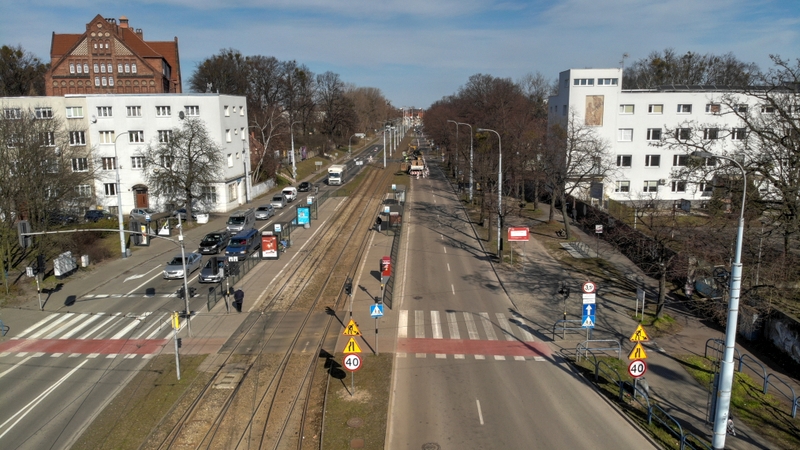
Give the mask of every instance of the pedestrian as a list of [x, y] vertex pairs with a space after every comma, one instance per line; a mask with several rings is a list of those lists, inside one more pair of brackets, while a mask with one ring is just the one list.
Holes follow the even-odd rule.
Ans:
[[234, 306], [240, 314], [242, 312], [244, 293], [241, 289], [237, 289], [234, 293]]
[[382, 219], [379, 217], [378, 216], [375, 222], [376, 224], [376, 228], [378, 232], [381, 232]]

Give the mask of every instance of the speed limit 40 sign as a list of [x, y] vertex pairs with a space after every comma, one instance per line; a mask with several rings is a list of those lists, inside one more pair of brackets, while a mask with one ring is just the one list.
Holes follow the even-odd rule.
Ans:
[[628, 368], [628, 372], [630, 376], [634, 378], [638, 378], [644, 375], [647, 369], [647, 365], [645, 361], [637, 359], [630, 362]]
[[358, 354], [345, 354], [343, 361], [343, 365], [345, 369], [349, 371], [354, 372], [360, 369], [362, 364], [362, 360]]

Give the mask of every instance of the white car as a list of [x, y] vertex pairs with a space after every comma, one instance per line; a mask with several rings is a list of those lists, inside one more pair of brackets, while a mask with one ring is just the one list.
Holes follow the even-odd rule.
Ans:
[[298, 192], [297, 188], [293, 187], [287, 187], [282, 190], [282, 194], [286, 197], [287, 202], [291, 202], [295, 200], [297, 198]]
[[[170, 262], [168, 262], [163, 272], [163, 279], [182, 279], [184, 276], [183, 259], [181, 254], [176, 254]], [[197, 270], [202, 266], [202, 255], [195, 252], [186, 253], [186, 260], [185, 264], [186, 268], [187, 276]]]

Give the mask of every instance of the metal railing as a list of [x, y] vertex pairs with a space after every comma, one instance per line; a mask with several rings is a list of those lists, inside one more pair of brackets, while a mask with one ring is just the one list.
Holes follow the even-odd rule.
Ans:
[[1, 336], [5, 336], [9, 330], [9, 327], [5, 325], [3, 321], [1, 319], [0, 322], [0, 334]]
[[[567, 330], [573, 331], [578, 330], [583, 331], [586, 329], [579, 325], [582, 324], [581, 320], [573, 319], [563, 319], [555, 322], [552, 329], [552, 340], [555, 340], [555, 336], [556, 330], [560, 330], [562, 333], [562, 339], [565, 339], [565, 335]], [[576, 323], [580, 326], [572, 327], [567, 325], [571, 323]]]
[[225, 295], [228, 286], [233, 286], [239, 282], [245, 275], [261, 261], [260, 254], [260, 250], [256, 250], [248, 255], [244, 260], [236, 263], [237, 270], [229, 270], [230, 273], [226, 273], [226, 278], [208, 289], [206, 303], [209, 312]]
[[[621, 359], [621, 346], [619, 341], [615, 340], [586, 340], [576, 345], [576, 361], [580, 362], [581, 354], [585, 355], [591, 352], [593, 356], [595, 351], [617, 351], [617, 359]], [[613, 345], [609, 347], [597, 347], [591, 346], [596, 343], [612, 343]]]

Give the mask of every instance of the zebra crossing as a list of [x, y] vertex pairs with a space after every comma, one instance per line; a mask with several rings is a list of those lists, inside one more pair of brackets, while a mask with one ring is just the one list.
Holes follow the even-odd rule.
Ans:
[[[71, 313], [60, 313], [52, 314], [42, 319], [0, 345], [0, 358], [12, 356], [19, 357], [31, 356], [36, 357], [48, 354], [52, 357], [68, 356], [73, 357], [84, 355], [89, 358], [105, 357], [112, 358], [119, 356], [130, 359], [140, 355], [144, 358], [149, 358], [156, 354], [172, 335], [171, 312], [160, 311], [139, 313]], [[185, 326], [185, 319], [181, 319], [181, 327]]]
[[530, 360], [543, 361], [552, 356], [548, 345], [536, 341], [532, 333], [532, 327], [521, 318], [508, 316], [504, 313], [458, 311], [418, 310], [399, 310], [398, 315], [397, 342], [397, 357], [407, 357], [411, 353], [417, 358], [425, 358], [430, 354], [439, 359], [446, 359], [450, 354], [455, 359], [464, 359], [468, 355], [477, 360], [484, 360], [488, 357], [500, 361], [510, 357], [518, 361]]

